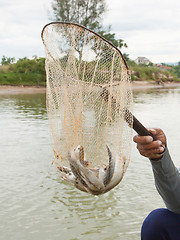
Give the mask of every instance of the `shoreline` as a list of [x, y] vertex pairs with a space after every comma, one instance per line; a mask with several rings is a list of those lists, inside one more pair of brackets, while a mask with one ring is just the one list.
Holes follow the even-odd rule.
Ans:
[[154, 88], [159, 89], [173, 88], [180, 87], [180, 82], [164, 82], [157, 84], [157, 82], [155, 81], [151, 82], [145, 81], [136, 81], [132, 82], [132, 90], [134, 91], [145, 90]]
[[36, 86], [21, 86], [23, 85], [19, 86], [5, 85], [0, 85], [0, 95], [11, 95], [28, 94], [34, 94], [45, 93], [46, 91], [46, 87]]
[[[27, 94], [37, 94], [42, 93], [42, 94], [46, 92], [46, 87], [40, 86], [20, 86], [4, 85], [0, 85], [0, 95], [8, 95]], [[154, 88], [158, 89], [159, 87], [160, 89], [167, 88], [171, 88], [180, 87], [180, 82], [169, 82], [161, 84], [158, 84], [154, 82], [142, 81], [136, 81], [132, 82], [132, 89], [133, 91], [146, 90]]]

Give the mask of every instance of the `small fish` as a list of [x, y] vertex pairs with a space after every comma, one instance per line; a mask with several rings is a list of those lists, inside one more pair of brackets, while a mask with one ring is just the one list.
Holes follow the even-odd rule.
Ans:
[[119, 184], [123, 177], [125, 170], [125, 160], [120, 159], [120, 157], [116, 157], [116, 159], [113, 159], [112, 154], [108, 146], [106, 145], [109, 157], [108, 166], [102, 165], [98, 168], [90, 168], [90, 163], [84, 160], [84, 148], [81, 146], [79, 146], [72, 151], [68, 153], [68, 157], [70, 168], [61, 167], [57, 167], [61, 173], [61, 177], [65, 180], [72, 184], [77, 188], [82, 191], [95, 195], [99, 195], [107, 192]]
[[125, 162], [126, 162], [125, 158], [121, 159], [118, 155], [115, 160], [114, 166], [114, 170], [113, 177], [112, 176], [111, 180], [107, 185], [105, 189], [105, 192], [111, 191], [110, 190], [118, 185], [121, 181], [124, 175], [125, 171]]
[[74, 151], [77, 155], [77, 157], [78, 157], [81, 164], [86, 167], [89, 166], [90, 163], [89, 162], [84, 160], [85, 156], [84, 158], [84, 150], [83, 146], [79, 145], [78, 144], [77, 148], [74, 149]]
[[71, 170], [74, 175], [83, 185], [86, 189], [88, 193], [89, 192], [93, 194], [100, 191], [100, 192], [104, 190], [104, 186], [103, 182], [101, 182], [98, 178], [94, 173], [94, 172], [86, 167], [83, 166], [79, 159], [79, 156], [78, 158], [74, 158], [74, 156], [69, 153], [68, 156], [68, 158], [70, 165]]
[[82, 191], [87, 192], [86, 188], [84, 186], [72, 172], [71, 169], [65, 167], [61, 167], [57, 166], [57, 168], [61, 173], [61, 178], [70, 183], [71, 184], [72, 184], [78, 189]]
[[114, 161], [112, 157], [112, 154], [108, 146], [106, 145], [108, 151], [109, 161], [109, 165], [106, 172], [104, 179], [104, 185], [107, 186], [111, 180], [113, 176], [114, 172], [114, 166], [115, 168], [114, 163]]

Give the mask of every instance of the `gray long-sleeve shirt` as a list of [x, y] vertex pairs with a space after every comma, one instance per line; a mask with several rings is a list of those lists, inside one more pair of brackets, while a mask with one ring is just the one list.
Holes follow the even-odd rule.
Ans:
[[167, 208], [171, 211], [180, 214], [180, 173], [176, 167], [175, 167], [173, 162], [170, 156], [168, 149], [166, 149], [164, 154], [162, 158], [160, 160], [156, 161], [151, 160], [152, 167], [154, 175], [156, 188], [163, 199], [164, 202]]

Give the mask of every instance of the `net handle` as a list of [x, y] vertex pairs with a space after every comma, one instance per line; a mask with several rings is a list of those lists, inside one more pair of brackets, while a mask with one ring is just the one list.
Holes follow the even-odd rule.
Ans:
[[151, 136], [153, 139], [154, 142], [156, 139], [153, 134], [146, 129], [142, 124], [142, 123], [138, 121], [138, 120], [134, 115], [133, 118], [133, 129], [141, 136]]
[[141, 136], [151, 136], [153, 139], [154, 142], [156, 139], [152, 133], [148, 131], [138, 119], [127, 109], [125, 109], [124, 112], [125, 112], [124, 117], [126, 121], [126, 122], [130, 124], [129, 119], [133, 119], [133, 129]]
[[[156, 137], [143, 126], [141, 122], [139, 122], [139, 120], [133, 115], [132, 114], [133, 118], [133, 129], [141, 136], [150, 136], [154, 139], [152, 140], [155, 141], [158, 139]], [[160, 155], [165, 152], [165, 146], [161, 145], [161, 146], [164, 150], [160, 153], [157, 153]]]

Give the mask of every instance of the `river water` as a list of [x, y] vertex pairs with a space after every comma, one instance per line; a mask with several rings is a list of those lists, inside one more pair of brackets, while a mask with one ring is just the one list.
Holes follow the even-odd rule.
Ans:
[[[5, 240], [63, 240], [92, 240], [96, 239], [101, 240], [133, 240], [140, 239], [140, 231], [143, 220], [151, 210], [160, 207], [165, 207], [154, 186], [154, 182], [150, 164], [148, 160], [138, 154], [134, 142], [132, 146], [131, 162], [123, 180], [116, 188], [105, 194], [97, 197], [86, 194], [61, 181], [55, 167], [50, 167], [53, 156], [50, 140], [44, 94], [20, 95], [0, 95], [0, 102], [0, 194], [0, 239]], [[180, 166], [180, 153], [178, 147], [178, 143], [180, 143], [180, 121], [180, 88], [172, 89], [155, 89], [143, 90], [134, 92], [134, 114], [146, 127], [162, 127], [168, 137], [168, 145], [175, 164]]]

